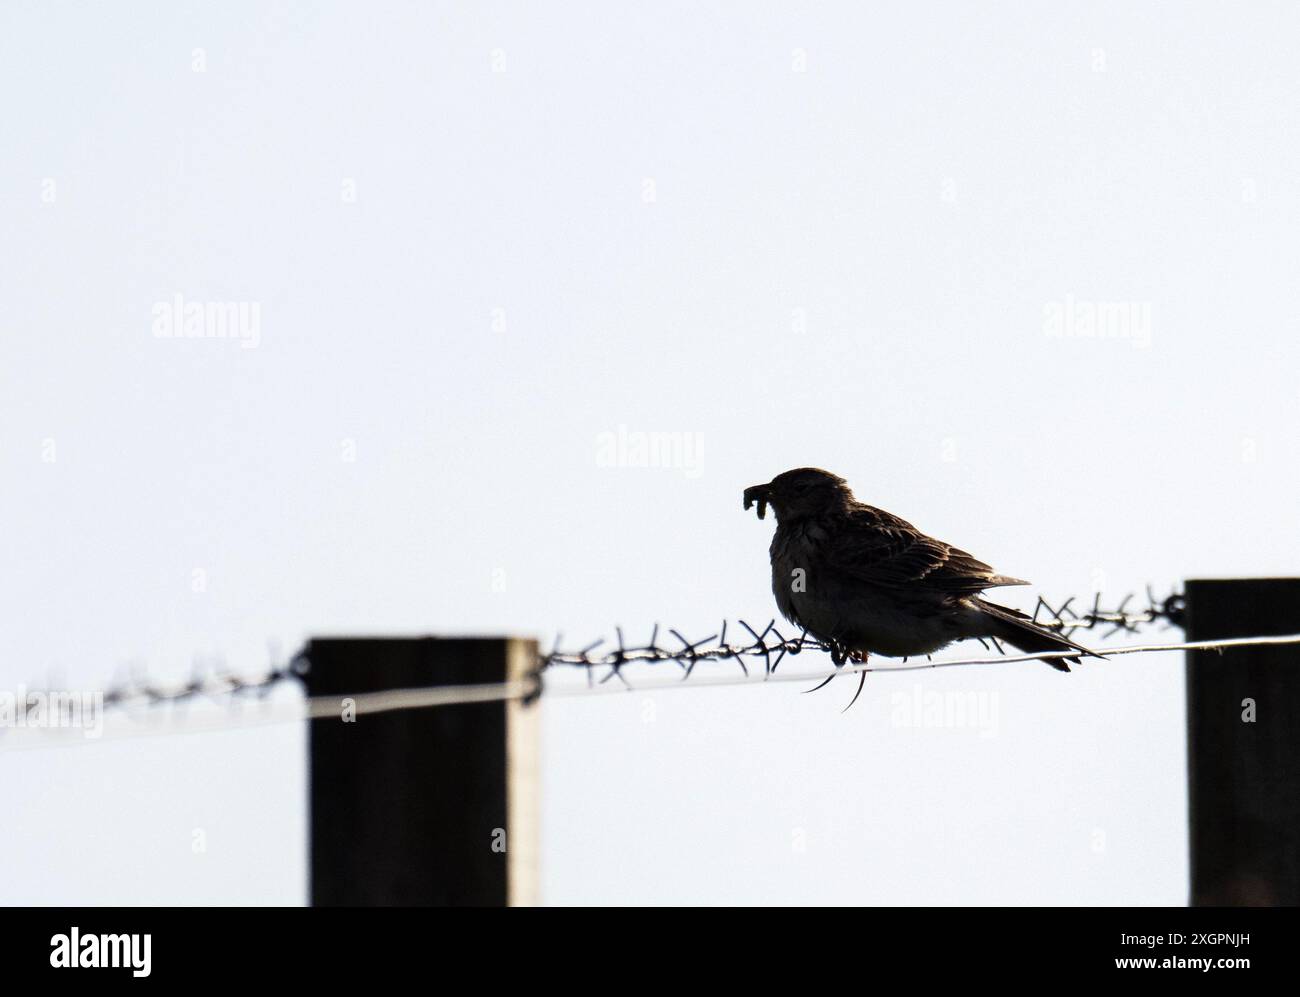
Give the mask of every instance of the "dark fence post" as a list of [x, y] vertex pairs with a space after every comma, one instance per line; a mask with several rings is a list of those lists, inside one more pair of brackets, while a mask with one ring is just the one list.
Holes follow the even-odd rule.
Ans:
[[[1300, 645], [1280, 645], [1186, 652], [1186, 687], [1188, 722], [1189, 828], [1192, 905], [1300, 905]], [[1278, 579], [1194, 580], [1186, 582], [1186, 635], [1192, 641], [1300, 632], [1300, 578]]]
[[537, 902], [537, 763], [538, 705], [512, 701], [415, 708], [356, 716], [352, 723], [342, 719], [349, 695], [409, 688], [525, 681], [537, 661], [534, 641], [507, 638], [313, 639], [308, 646], [307, 692], [311, 697], [338, 697], [339, 715], [310, 721], [310, 845], [311, 903], [317, 905], [528, 905]]

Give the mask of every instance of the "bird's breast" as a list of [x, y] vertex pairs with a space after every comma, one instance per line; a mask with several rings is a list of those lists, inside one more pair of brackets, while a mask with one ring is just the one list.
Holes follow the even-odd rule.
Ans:
[[772, 590], [781, 614], [798, 625], [803, 625], [809, 608], [810, 590], [818, 556], [818, 541], [815, 533], [802, 524], [779, 526], [774, 535], [770, 550], [772, 574]]

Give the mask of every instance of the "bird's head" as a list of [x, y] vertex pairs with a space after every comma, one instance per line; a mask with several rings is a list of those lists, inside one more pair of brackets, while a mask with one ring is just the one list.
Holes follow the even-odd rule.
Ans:
[[763, 519], [768, 505], [772, 507], [779, 521], [788, 522], [838, 510], [854, 499], [844, 479], [818, 468], [799, 468], [782, 473], [766, 484], [752, 486], [744, 490], [743, 498], [746, 511], [757, 502], [759, 519]]

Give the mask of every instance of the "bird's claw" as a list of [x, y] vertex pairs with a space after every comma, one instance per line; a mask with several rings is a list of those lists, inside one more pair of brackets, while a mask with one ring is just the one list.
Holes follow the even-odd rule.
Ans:
[[840, 712], [845, 713], [853, 706], [860, 695], [864, 686], [867, 673], [865, 670], [860, 673], [860, 680], [859, 685], [853, 697], [848, 705]]

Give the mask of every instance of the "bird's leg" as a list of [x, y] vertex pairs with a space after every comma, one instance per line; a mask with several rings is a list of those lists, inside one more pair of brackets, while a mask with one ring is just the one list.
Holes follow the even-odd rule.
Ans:
[[[839, 669], [852, 653], [840, 642], [833, 637], [827, 641], [835, 669]], [[817, 691], [826, 686], [831, 680], [837, 676], [833, 673], [826, 678], [816, 686], [803, 692], [805, 694]]]

